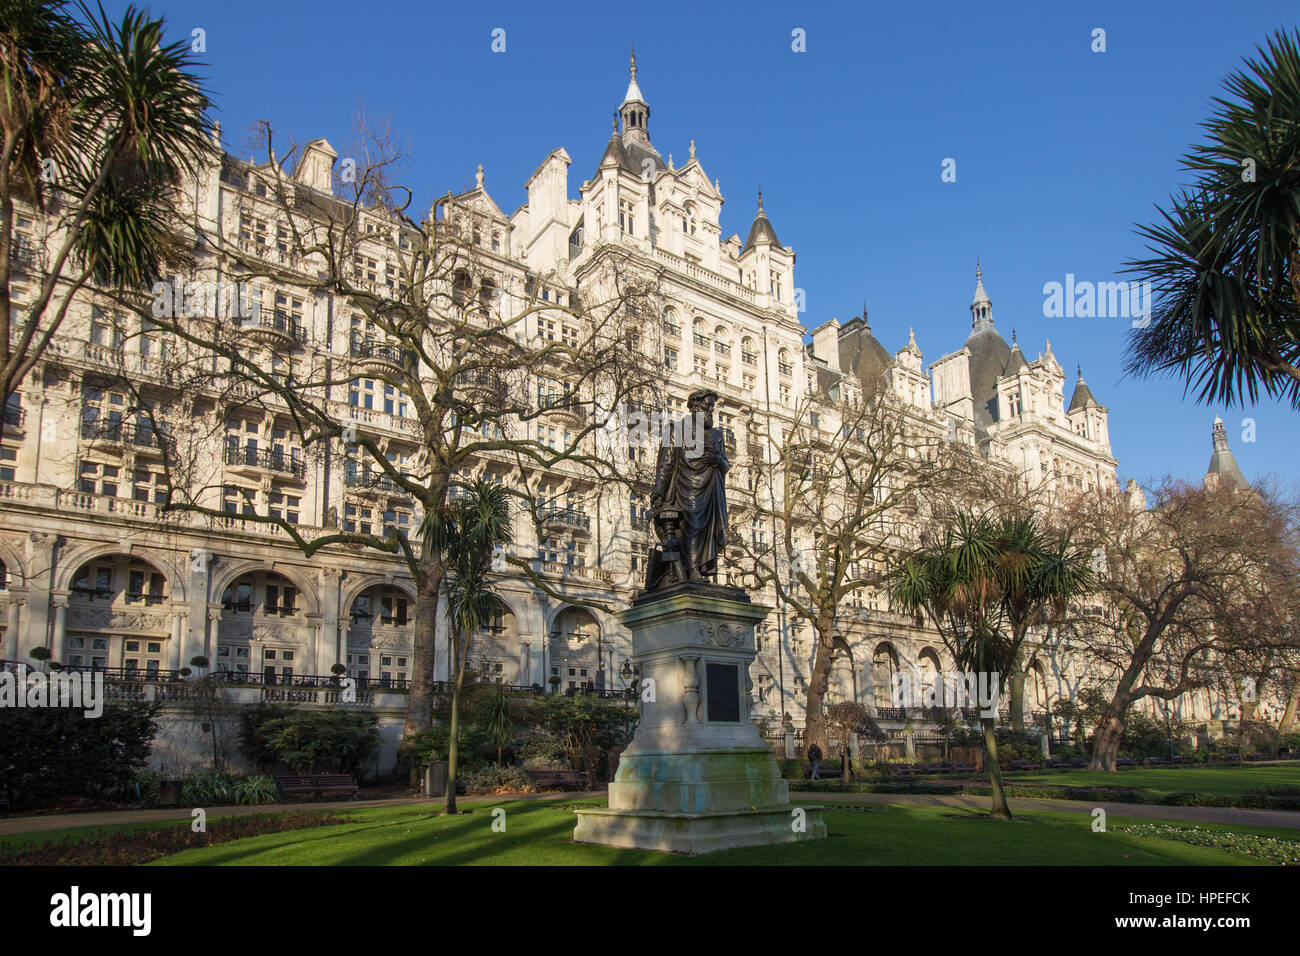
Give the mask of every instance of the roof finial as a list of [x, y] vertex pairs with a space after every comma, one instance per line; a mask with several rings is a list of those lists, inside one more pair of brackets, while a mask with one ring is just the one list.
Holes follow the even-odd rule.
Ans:
[[1081, 363], [1076, 365], [1076, 372], [1078, 378], [1081, 382], [1083, 378], [1081, 368]]
[[982, 273], [979, 259], [977, 256], [977, 267], [976, 272], [977, 282], [982, 281]]
[[1014, 327], [1012, 327], [1012, 342], [1013, 346], [1017, 345], [1017, 337], [1016, 332]]
[[913, 327], [909, 327], [909, 346], [916, 346]]
[[757, 198], [758, 210], [761, 212], [763, 209], [763, 203], [762, 190], [760, 185], [757, 192]]
[[690, 142], [690, 158], [695, 160], [696, 154], [696, 150], [695, 141], [692, 139]]
[[476, 172], [476, 186], [479, 188], [483, 188], [484, 176], [483, 166], [480, 162], [477, 167]]
[[637, 71], [635, 48], [633, 43], [632, 48], [630, 66], [630, 70], [631, 76], [634, 81]]
[[616, 109], [613, 113], [613, 130], [614, 134], [618, 134], [619, 113]]

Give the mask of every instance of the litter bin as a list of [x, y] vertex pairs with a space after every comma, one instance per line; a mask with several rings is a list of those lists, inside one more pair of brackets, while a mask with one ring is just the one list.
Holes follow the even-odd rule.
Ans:
[[172, 808], [180, 806], [182, 793], [182, 780], [162, 780], [160, 790], [159, 807]]
[[424, 766], [424, 796], [429, 797], [440, 797], [445, 796], [447, 787], [449, 772], [449, 764], [445, 761], [437, 761]]

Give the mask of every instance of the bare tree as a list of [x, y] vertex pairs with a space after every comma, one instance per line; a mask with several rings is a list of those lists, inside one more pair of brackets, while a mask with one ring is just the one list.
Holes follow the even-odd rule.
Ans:
[[784, 432], [775, 435], [753, 420], [747, 437], [752, 447], [747, 472], [742, 475], [732, 539], [746, 583], [757, 589], [773, 587], [779, 599], [812, 625], [816, 638], [816, 650], [805, 703], [805, 742], [828, 748], [825, 701], [841, 614], [854, 595], [884, 587], [889, 557], [908, 545], [924, 512], [942, 497], [981, 478], [978, 456], [966, 446], [954, 443], [881, 384], [869, 383], [862, 389], [842, 380], [835, 389], [801, 399], [790, 420], [768, 419]]
[[[151, 367], [151, 385], [122, 368], [121, 377], [133, 390], [135, 410], [163, 449], [170, 499], [164, 511], [276, 526], [306, 557], [327, 548], [368, 550], [400, 557], [413, 578], [416, 595], [412, 683], [404, 737], [431, 726], [436, 624], [447, 558], [408, 536], [424, 514], [440, 512], [475, 477], [501, 482], [540, 529], [564, 506], [563, 485], [587, 487], [636, 479], [637, 467], [603, 426], [606, 411], [627, 402], [659, 405], [658, 326], [657, 274], [616, 246], [596, 246], [581, 258], [582, 296], [573, 276], [531, 274], [492, 254], [480, 236], [485, 200], [476, 188], [440, 199], [418, 220], [408, 215], [412, 190], [396, 183], [405, 158], [388, 129], [361, 121], [355, 160], [336, 172], [332, 190], [313, 188], [285, 170], [297, 148], [277, 157], [270, 126], [260, 127], [267, 162], [253, 167], [227, 159], [219, 175], [241, 188], [237, 220], [202, 224], [192, 241], [211, 255], [205, 276], [219, 276], [229, 294], [178, 309], [175, 286], [156, 287], [153, 301], [127, 296], [126, 304], [153, 317], [143, 333], [170, 339], [169, 358]], [[374, 488], [403, 503], [402, 522], [366, 525], [333, 515], [326, 528], [305, 529], [284, 507], [259, 508], [246, 491], [232, 502], [222, 483], [223, 466], [242, 464], [249, 454], [274, 457], [272, 465], [344, 475], [346, 484]], [[221, 431], [241, 414], [273, 416], [282, 439], [273, 448], [253, 450]], [[302, 320], [303, 299], [332, 296], [333, 341], [309, 342]], [[525, 574], [543, 591], [561, 597], [528, 559], [502, 553], [493, 570]], [[363, 382], [386, 395], [395, 412], [381, 415], [354, 394]], [[401, 429], [403, 453], [385, 430]], [[319, 151], [298, 164], [323, 161]]]
[[1095, 730], [1092, 769], [1113, 770], [1131, 706], [1147, 698], [1169, 701], [1200, 687], [1235, 688], [1241, 694], [1240, 678], [1272, 674], [1279, 665], [1294, 660], [1294, 631], [1285, 625], [1295, 614], [1294, 598], [1298, 561], [1294, 505], [1269, 492], [1197, 487], [1170, 480], [1154, 490], [1150, 509], [1131, 494], [1100, 493], [1079, 499], [1061, 518], [1092, 551], [1097, 601], [1060, 626], [1084, 651], [1110, 668], [1108, 703]]

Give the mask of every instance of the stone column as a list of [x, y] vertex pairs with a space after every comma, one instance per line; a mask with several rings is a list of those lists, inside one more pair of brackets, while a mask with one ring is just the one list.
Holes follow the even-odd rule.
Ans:
[[315, 649], [317, 674], [328, 674], [335, 663], [346, 663], [346, 632], [343, 641], [337, 641], [341, 623], [339, 584], [343, 573], [339, 568], [325, 567], [319, 571], [321, 585], [319, 599], [321, 615]]
[[518, 679], [517, 683], [526, 686], [534, 682], [532, 675], [531, 660], [531, 651], [530, 642], [522, 641], [520, 647], [520, 658]]
[[207, 626], [203, 646], [202, 656], [208, 657], [210, 668], [216, 669], [217, 664], [217, 650], [220, 622], [222, 614], [222, 606], [209, 604], [207, 608], [206, 616]]
[[6, 610], [6, 628], [4, 641], [0, 648], [0, 659], [18, 659], [18, 652], [20, 629], [20, 609], [25, 600], [18, 595], [10, 594]]
[[50, 591], [57, 535], [41, 532], [31, 532], [27, 541], [27, 566], [33, 570], [28, 577], [28, 592], [25, 630], [18, 635], [19, 639], [15, 648], [15, 658], [27, 663], [30, 650], [37, 646], [47, 646], [50, 626]]
[[185, 625], [188, 615], [184, 610], [174, 610], [172, 617], [170, 658], [171, 657], [170, 669], [177, 670], [183, 666], [183, 644], [185, 636]]
[[51, 596], [51, 603], [54, 609], [54, 618], [53, 627], [48, 646], [52, 654], [52, 660], [61, 660], [65, 643], [67, 612], [69, 597], [69, 592], [53, 592]]

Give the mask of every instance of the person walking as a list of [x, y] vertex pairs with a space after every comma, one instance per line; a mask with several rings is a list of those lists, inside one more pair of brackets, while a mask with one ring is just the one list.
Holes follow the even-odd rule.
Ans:
[[808, 749], [808, 758], [811, 764], [811, 772], [810, 779], [815, 780], [820, 779], [819, 774], [819, 766], [823, 756], [821, 750], [816, 744], [812, 744]]

